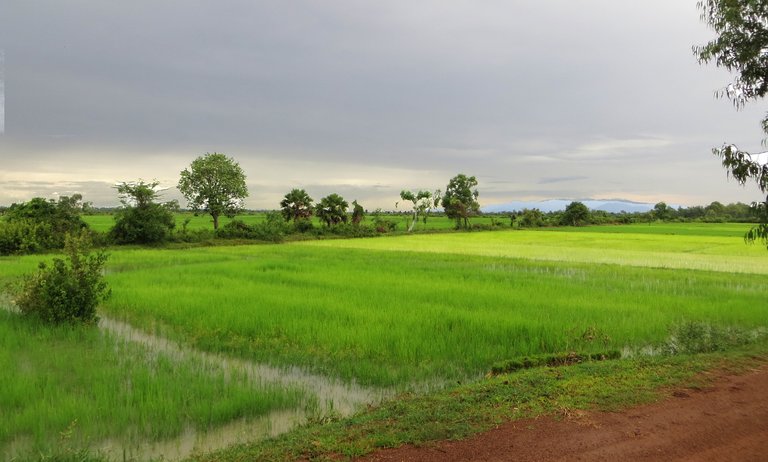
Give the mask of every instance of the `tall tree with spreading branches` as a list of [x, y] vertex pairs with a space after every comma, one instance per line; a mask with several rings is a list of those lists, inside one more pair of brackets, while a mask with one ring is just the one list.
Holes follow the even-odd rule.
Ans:
[[[718, 67], [722, 67], [736, 74], [734, 80], [715, 94], [731, 100], [736, 108], [740, 109], [749, 101], [761, 100], [768, 92], [768, 0], [701, 0], [697, 5], [701, 13], [701, 17], [717, 34], [716, 38], [702, 46], [694, 46], [693, 50], [700, 63], [714, 62]], [[744, 238], [749, 242], [760, 240], [768, 247], [768, 153], [751, 153], [740, 149], [735, 145], [727, 143], [713, 151], [721, 160], [729, 175], [742, 185], [753, 180], [766, 198], [751, 205], [759, 220], [759, 224], [751, 229]], [[761, 121], [762, 131], [768, 135], [768, 113]]]
[[214, 229], [218, 229], [220, 216], [234, 217], [237, 213], [243, 209], [243, 201], [248, 195], [244, 172], [236, 161], [221, 153], [208, 153], [194, 160], [188, 169], [183, 170], [178, 185], [179, 190], [189, 202], [189, 207], [196, 211], [200, 210], [210, 214], [213, 220]]

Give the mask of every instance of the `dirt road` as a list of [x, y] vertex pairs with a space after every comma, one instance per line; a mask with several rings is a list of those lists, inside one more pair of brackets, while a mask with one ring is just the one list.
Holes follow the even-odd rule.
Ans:
[[768, 461], [768, 364], [739, 376], [721, 375], [708, 387], [701, 389], [679, 389], [670, 393], [669, 398], [657, 403], [633, 408], [620, 412], [578, 412], [559, 420], [549, 417], [511, 422], [467, 440], [454, 442], [446, 441], [425, 447], [405, 447], [379, 451], [360, 460], [381, 462], [390, 461], [516, 461], [740, 461]]

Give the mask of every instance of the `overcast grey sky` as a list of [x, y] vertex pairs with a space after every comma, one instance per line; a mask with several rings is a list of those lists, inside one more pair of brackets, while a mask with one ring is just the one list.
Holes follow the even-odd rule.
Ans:
[[699, 66], [690, 49], [713, 36], [700, 20], [695, 0], [524, 0], [445, 0], [211, 1], [5, 0], [0, 7], [0, 48], [4, 53], [5, 126], [0, 139], [0, 204], [78, 192], [97, 205], [118, 204], [114, 182], [158, 179], [164, 186], [175, 186], [180, 171], [204, 152], [222, 152], [236, 159], [247, 173], [250, 208], [277, 208], [280, 198], [293, 187], [305, 188], [315, 199], [334, 191], [369, 208], [392, 208], [402, 188], [444, 188], [449, 178], [460, 172], [478, 177], [481, 205], [517, 200], [611, 198], [690, 205], [759, 199], [758, 189], [730, 183], [710, 149], [729, 141], [747, 149], [760, 149], [762, 109], [753, 104], [739, 113], [712, 93], [729, 82], [728, 74], [712, 66]]

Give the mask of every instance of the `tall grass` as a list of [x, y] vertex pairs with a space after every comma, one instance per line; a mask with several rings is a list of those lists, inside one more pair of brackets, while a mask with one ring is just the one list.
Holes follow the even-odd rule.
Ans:
[[68, 445], [86, 447], [90, 444], [110, 438], [128, 444], [145, 439], [156, 440], [178, 435], [189, 426], [203, 430], [241, 417], [262, 415], [272, 410], [296, 407], [304, 398], [299, 391], [265, 386], [251, 382], [244, 372], [226, 371], [188, 359], [173, 358], [115, 338], [92, 327], [66, 326], [50, 327], [0, 309], [0, 403], [0, 454], [5, 460], [22, 453], [55, 451], [61, 433], [68, 433]]

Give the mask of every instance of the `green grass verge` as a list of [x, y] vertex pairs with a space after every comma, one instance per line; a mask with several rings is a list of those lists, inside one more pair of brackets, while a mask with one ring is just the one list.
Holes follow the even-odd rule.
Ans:
[[378, 448], [396, 447], [405, 444], [423, 445], [434, 441], [461, 439], [492, 428], [505, 421], [542, 415], [564, 416], [576, 410], [619, 410], [633, 405], [665, 398], [670, 387], [704, 387], [710, 377], [700, 372], [717, 368], [719, 372], [739, 373], [758, 364], [765, 364], [768, 346], [762, 344], [729, 353], [668, 357], [660, 357], [585, 363], [569, 367], [528, 369], [517, 373], [499, 376], [425, 395], [403, 395], [380, 406], [347, 419], [311, 423], [277, 438], [192, 458], [195, 462], [278, 461], [308, 460], [312, 461], [345, 460], [372, 452]]

